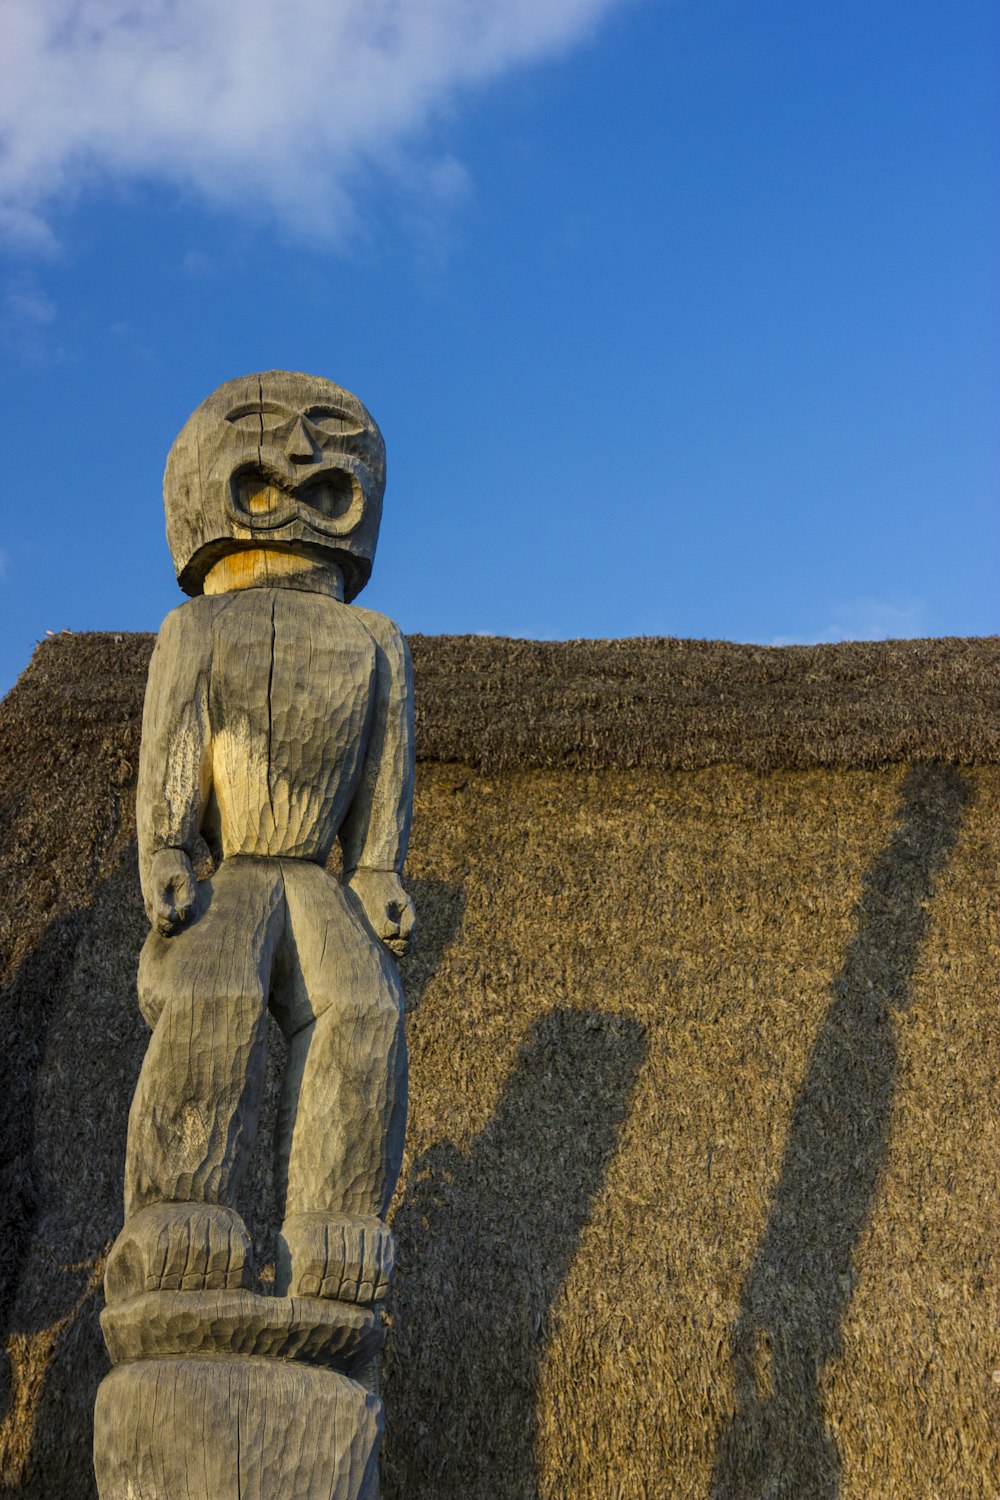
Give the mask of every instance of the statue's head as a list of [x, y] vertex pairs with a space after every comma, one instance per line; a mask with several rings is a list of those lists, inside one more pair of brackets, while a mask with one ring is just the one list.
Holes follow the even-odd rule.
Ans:
[[385, 448], [378, 427], [358, 398], [328, 380], [299, 373], [271, 371], [230, 380], [213, 392], [188, 419], [169, 452], [164, 479], [167, 537], [180, 585], [189, 595], [201, 594], [206, 574], [224, 555], [250, 548], [265, 547], [335, 562], [343, 572], [345, 597], [351, 600], [369, 579], [378, 534], [385, 478]]

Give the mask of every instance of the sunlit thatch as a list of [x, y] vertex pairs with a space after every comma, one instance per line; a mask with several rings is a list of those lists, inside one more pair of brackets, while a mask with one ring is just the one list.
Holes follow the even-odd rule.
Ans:
[[[406, 1169], [394, 1209], [399, 1268], [386, 1379], [385, 1500], [597, 1500], [686, 1497], [720, 1500], [968, 1500], [991, 1495], [999, 1458], [989, 1419], [997, 1297], [989, 1196], [997, 1158], [995, 1001], [1000, 950], [1000, 725], [996, 639], [772, 649], [691, 642], [540, 643], [427, 638], [415, 641], [420, 760], [410, 874], [422, 928], [404, 977], [411, 997], [411, 1116]], [[119, 1225], [125, 1115], [147, 1035], [134, 1003], [134, 965], [145, 931], [135, 867], [132, 798], [148, 637], [90, 635], [48, 641], [0, 711], [0, 1245], [0, 1325], [7, 1353], [0, 1384], [0, 1473], [19, 1499], [91, 1500], [89, 1415], [105, 1362], [98, 1326], [101, 1260]], [[259, 1150], [244, 1205], [266, 1265], [272, 1234], [267, 1152]]]

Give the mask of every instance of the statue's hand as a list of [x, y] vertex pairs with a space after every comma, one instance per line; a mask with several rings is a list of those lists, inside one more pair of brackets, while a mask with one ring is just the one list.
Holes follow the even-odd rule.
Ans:
[[189, 918], [195, 907], [198, 889], [188, 854], [183, 850], [175, 848], [163, 848], [153, 856], [150, 869], [149, 885], [151, 889], [149, 912], [150, 920], [163, 935], [169, 936]]
[[405, 955], [415, 924], [415, 909], [396, 872], [358, 868], [348, 879], [349, 886], [359, 899], [369, 922], [377, 937], [398, 957]]

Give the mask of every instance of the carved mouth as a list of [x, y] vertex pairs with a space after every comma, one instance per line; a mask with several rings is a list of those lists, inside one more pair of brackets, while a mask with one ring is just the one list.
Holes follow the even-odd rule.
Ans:
[[350, 520], [353, 509], [360, 512], [362, 496], [360, 485], [354, 474], [341, 469], [327, 469], [299, 486], [291, 487], [279, 477], [255, 466], [240, 470], [232, 478], [233, 507], [254, 526], [272, 529], [299, 518], [312, 525], [315, 520], [338, 523]]

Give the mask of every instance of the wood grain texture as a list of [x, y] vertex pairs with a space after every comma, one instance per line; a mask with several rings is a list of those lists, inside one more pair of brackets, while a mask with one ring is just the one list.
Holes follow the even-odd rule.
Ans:
[[[412, 672], [406, 643], [390, 620], [344, 603], [366, 582], [377, 535], [385, 470], [381, 435], [358, 400], [327, 381], [272, 371], [222, 386], [191, 418], [171, 452], [165, 480], [168, 532], [181, 582], [195, 597], [166, 618], [149, 670], [138, 784], [139, 860], [150, 931], [138, 965], [139, 1006], [153, 1030], [130, 1110], [125, 1178], [125, 1225], [108, 1259], [104, 1335], [117, 1368], [100, 1389], [95, 1425], [95, 1464], [103, 1500], [246, 1497], [374, 1500], [382, 1409], [372, 1371], [384, 1334], [371, 1305], [385, 1297], [394, 1262], [393, 1238], [384, 1220], [399, 1172], [406, 1118], [405, 1005], [392, 954], [403, 951], [414, 924], [413, 906], [400, 881], [409, 832], [413, 778]], [[251, 1243], [234, 1202], [257, 1135], [265, 1075], [269, 1008], [290, 1043], [275, 1144], [280, 1234], [274, 1297], [252, 1291]], [[324, 870], [339, 837], [343, 846], [344, 882]], [[337, 1366], [338, 1374], [304, 1368], [309, 1359]], [[364, 1386], [346, 1378], [354, 1365], [366, 1369]]]
[[203, 587], [205, 595], [226, 594], [242, 588], [273, 585], [323, 593], [342, 602], [344, 598], [343, 570], [328, 560], [266, 546], [255, 547], [227, 554], [214, 564], [205, 577]]
[[370, 611], [357, 611], [377, 646], [374, 708], [370, 738], [371, 753], [366, 758], [359, 787], [341, 832], [345, 869], [350, 877], [357, 869], [398, 871], [407, 845], [411, 812], [414, 745], [412, 664], [406, 642], [394, 623]]
[[158, 1016], [136, 1088], [130, 1113], [125, 1183], [126, 1218], [153, 1203], [172, 1201], [226, 1202], [238, 1186], [255, 1136], [266, 1055], [266, 1012], [269, 982], [284, 921], [281, 872], [264, 861], [249, 860], [226, 863], [202, 891], [206, 911], [170, 939], [152, 930], [140, 960], [139, 987], [145, 1013]]
[[180, 849], [190, 858], [195, 850], [208, 800], [211, 778], [208, 696], [211, 666], [211, 627], [214, 616], [225, 608], [226, 599], [201, 600], [173, 611], [164, 619], [150, 663], [145, 697], [136, 807], [141, 882], [148, 916], [155, 922], [155, 897], [150, 881], [152, 859], [161, 849]]
[[251, 1265], [252, 1246], [245, 1227], [235, 1210], [218, 1205], [173, 1202], [156, 1204], [131, 1215], [109, 1258], [105, 1274], [105, 1294], [109, 1306], [157, 1289], [195, 1290], [240, 1288], [244, 1285]]
[[151, 1359], [117, 1366], [100, 1386], [95, 1409], [95, 1464], [101, 1500], [287, 1500], [377, 1500], [378, 1448], [383, 1422], [381, 1400], [347, 1376], [279, 1360], [244, 1358], [236, 1360]]
[[225, 1203], [236, 1193], [253, 1146], [266, 1053], [266, 1010], [269, 1005], [291, 1042], [275, 1144], [279, 1199], [291, 1215], [318, 1211], [367, 1219], [384, 1216], [399, 1171], [406, 1115], [406, 1065], [403, 995], [393, 960], [373, 937], [359, 902], [323, 869], [303, 860], [227, 859], [200, 891], [204, 909], [198, 919], [168, 939], [153, 929], [140, 959], [139, 988], [144, 1014], [158, 1017], [133, 1100], [126, 1165], [126, 1214], [162, 1201]]
[[328, 556], [342, 568], [347, 600], [353, 599], [369, 578], [380, 524], [385, 476], [385, 447], [376, 423], [358, 398], [328, 380], [294, 372], [270, 371], [238, 378], [219, 387], [193, 413], [170, 449], [163, 481], [168, 540], [181, 587], [191, 595], [201, 594], [206, 574], [221, 558], [256, 544]]
[[365, 1219], [345, 1216], [339, 1220], [328, 1213], [287, 1216], [277, 1243], [276, 1289], [300, 1296], [325, 1297], [368, 1305], [384, 1300], [389, 1290], [395, 1260], [394, 1239], [387, 1225], [378, 1218]]
[[111, 1361], [116, 1364], [149, 1357], [246, 1355], [299, 1361], [356, 1376], [376, 1360], [384, 1342], [384, 1328], [374, 1310], [340, 1303], [324, 1297], [262, 1295], [249, 1289], [152, 1291], [105, 1308], [100, 1320]]

